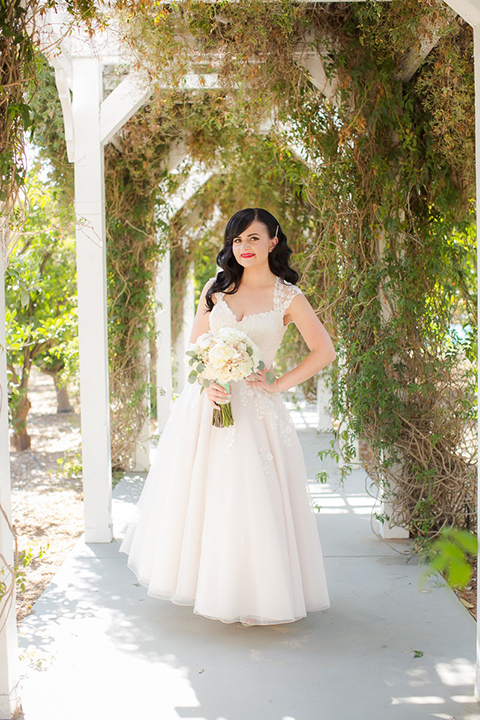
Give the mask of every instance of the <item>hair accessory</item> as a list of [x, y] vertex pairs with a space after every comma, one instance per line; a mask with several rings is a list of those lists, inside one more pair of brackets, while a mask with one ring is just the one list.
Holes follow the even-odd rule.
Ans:
[[277, 227], [275, 235], [276, 237], [278, 232], [279, 226], [280, 225], [277, 225]]

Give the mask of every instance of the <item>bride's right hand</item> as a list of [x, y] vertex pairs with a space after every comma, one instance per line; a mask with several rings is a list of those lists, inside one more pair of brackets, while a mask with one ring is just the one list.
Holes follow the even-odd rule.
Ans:
[[218, 408], [217, 402], [224, 403], [229, 401], [231, 396], [222, 386], [216, 383], [211, 382], [209, 387], [205, 387], [205, 391], [213, 408]]

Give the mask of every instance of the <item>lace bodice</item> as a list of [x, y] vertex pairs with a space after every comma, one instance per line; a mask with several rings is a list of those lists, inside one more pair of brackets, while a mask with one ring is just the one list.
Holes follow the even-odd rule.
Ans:
[[[273, 293], [273, 305], [272, 309], [258, 313], [246, 315], [239, 321], [224, 299], [225, 292], [214, 293], [216, 301], [214, 307], [210, 313], [209, 321], [211, 330], [216, 331], [223, 327], [235, 327], [244, 331], [259, 348], [261, 352], [261, 356], [267, 367], [272, 363], [283, 338], [287, 325], [284, 325], [284, 316], [294, 297], [302, 292], [299, 287], [276, 276]], [[209, 286], [216, 279], [212, 277], [209, 281]]]

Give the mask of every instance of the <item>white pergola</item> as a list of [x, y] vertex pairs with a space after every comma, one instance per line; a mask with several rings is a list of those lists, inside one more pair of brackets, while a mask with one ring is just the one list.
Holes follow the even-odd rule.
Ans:
[[[64, 118], [68, 158], [75, 166], [75, 190], [79, 342], [80, 354], [81, 418], [85, 532], [86, 543], [107, 543], [112, 541], [112, 488], [110, 444], [108, 353], [107, 331], [104, 148], [151, 95], [154, 90], [143, 77], [132, 70], [109, 95], [103, 98], [103, 70], [106, 65], [124, 62], [124, 51], [108, 32], [97, 38], [65, 36], [63, 19], [50, 13], [45, 19], [43, 31], [44, 47], [55, 45], [47, 54], [54, 70]], [[3, 256], [0, 252], [0, 387], [2, 391], [0, 410], [0, 502], [6, 513], [0, 525], [0, 559], [5, 567], [13, 563], [13, 540], [8, 524], [11, 517], [11, 504], [7, 396], [4, 277]], [[158, 408], [159, 428], [163, 426], [170, 410], [172, 389], [171, 362], [169, 252], [157, 272], [156, 294], [163, 307], [156, 316], [156, 325], [160, 335], [157, 364]], [[10, 595], [10, 607], [0, 606], [8, 619], [0, 635], [0, 718], [10, 718], [19, 707], [18, 686], [19, 676], [15, 597]], [[475, 81], [477, 228], [480, 225], [480, 0], [446, 0], [446, 4], [472, 26], [474, 35]], [[326, 77], [321, 54], [311, 44], [312, 36], [308, 36], [296, 47], [295, 58], [309, 73], [312, 81], [322, 94], [333, 99], [336, 83]], [[171, 212], [175, 212], [197, 192], [216, 169], [196, 165], [173, 201]], [[404, 82], [410, 79], [439, 39], [430, 36], [417, 52], [411, 52], [404, 60], [401, 72]], [[208, 90], [219, 86], [216, 75], [188, 73], [184, 79], [184, 88]], [[180, 369], [193, 311], [191, 284], [185, 307], [185, 323], [176, 349]], [[168, 169], [173, 172], [187, 157], [187, 151], [180, 141], [169, 150]], [[137, 469], [148, 469], [148, 431], [147, 427], [136, 450]], [[475, 696], [480, 700], [480, 629], [477, 636]], [[292, 151], [305, 162], [310, 163], [308, 150], [300, 145], [291, 143]], [[383, 531], [385, 537], [405, 537], [405, 531], [387, 526]], [[274, 117], [265, 120], [258, 132], [269, 132]], [[480, 255], [477, 255], [477, 274], [480, 267]], [[315, 0], [322, 3], [337, 0]], [[180, 373], [179, 383], [185, 382]]]

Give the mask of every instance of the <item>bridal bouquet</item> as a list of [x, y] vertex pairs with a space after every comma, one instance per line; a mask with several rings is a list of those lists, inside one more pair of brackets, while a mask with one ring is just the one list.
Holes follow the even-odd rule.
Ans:
[[[265, 367], [264, 363], [259, 356], [259, 349], [244, 332], [230, 327], [225, 327], [214, 333], [210, 331], [201, 335], [186, 353], [190, 357], [189, 364], [193, 367], [187, 380], [192, 383], [201, 377], [202, 385], [201, 392], [213, 382], [218, 383], [230, 393], [230, 382], [240, 380]], [[231, 402], [221, 403], [221, 408], [215, 408], [213, 412], [212, 424], [218, 427], [226, 427], [234, 424]], [[267, 373], [267, 383], [275, 380], [273, 373]]]

